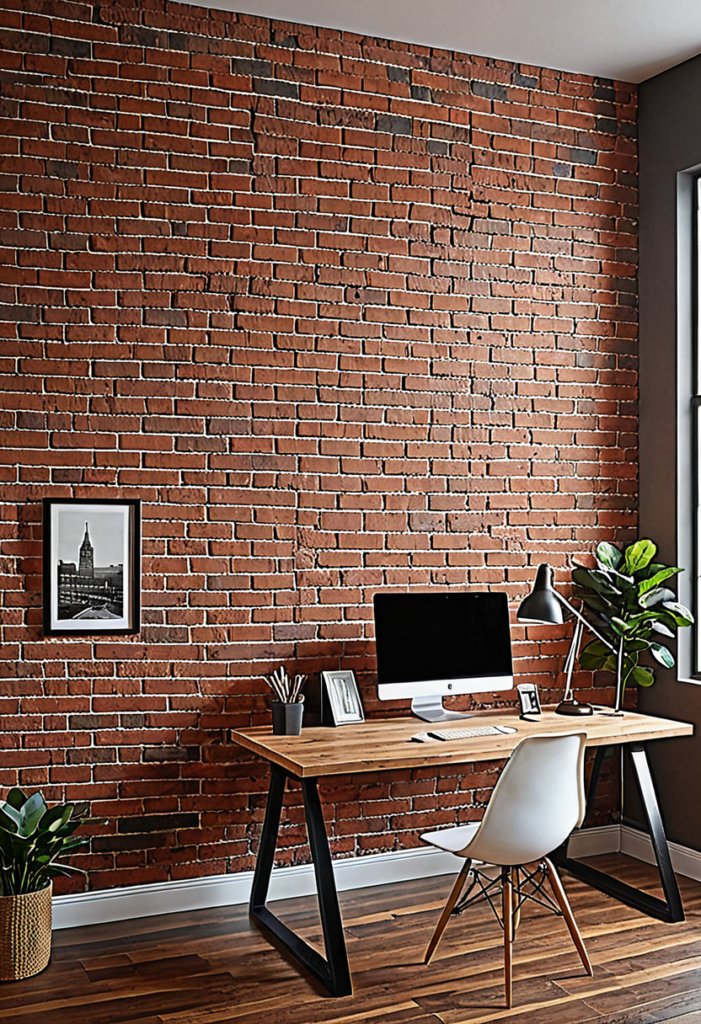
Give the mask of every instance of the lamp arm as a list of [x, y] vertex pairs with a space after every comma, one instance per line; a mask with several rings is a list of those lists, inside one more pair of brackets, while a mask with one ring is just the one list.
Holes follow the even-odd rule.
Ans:
[[558, 591], [553, 588], [552, 592], [561, 604], [588, 628], [594, 635], [598, 639], [611, 651], [617, 654], [617, 650], [615, 646], [598, 632], [585, 616], [561, 595]]
[[583, 623], [577, 619], [574, 626], [573, 636], [564, 667], [564, 672], [566, 680], [566, 685], [563, 697], [563, 701], [567, 702], [572, 700], [572, 679], [575, 663], [578, 653], [584, 628]]

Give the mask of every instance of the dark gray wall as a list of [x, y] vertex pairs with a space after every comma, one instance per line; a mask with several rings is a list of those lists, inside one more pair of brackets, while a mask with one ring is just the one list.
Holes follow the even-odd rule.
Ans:
[[[677, 531], [677, 495], [682, 491], [679, 509], [692, 515], [691, 460], [682, 429], [682, 443], [678, 444], [678, 424], [689, 420], [692, 382], [688, 358], [692, 337], [691, 272], [689, 261], [692, 251], [692, 177], [684, 173], [701, 164], [701, 57], [697, 57], [642, 84], [639, 89], [640, 175], [640, 534], [657, 542], [663, 560], [686, 568], [679, 598], [688, 600], [693, 569], [688, 531]], [[691, 721], [697, 729], [694, 738], [651, 744], [651, 759], [669, 839], [701, 851], [701, 686], [678, 679], [687, 675], [681, 642], [682, 672], [658, 672], [658, 680], [650, 690], [640, 690], [639, 707], [642, 712]]]

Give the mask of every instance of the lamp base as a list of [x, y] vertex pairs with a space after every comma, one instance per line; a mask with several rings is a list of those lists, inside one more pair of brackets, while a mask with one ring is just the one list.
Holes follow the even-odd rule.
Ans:
[[575, 698], [570, 698], [562, 701], [556, 708], [554, 713], [569, 716], [590, 716], [594, 713], [591, 705], [586, 703], [579, 703]]

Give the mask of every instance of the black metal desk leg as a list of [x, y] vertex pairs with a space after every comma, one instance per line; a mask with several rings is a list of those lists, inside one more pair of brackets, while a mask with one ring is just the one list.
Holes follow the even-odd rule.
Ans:
[[[684, 921], [684, 913], [678, 888], [671, 861], [644, 745], [638, 742], [625, 747], [631, 760], [639, 786], [643, 806], [650, 830], [653, 848], [665, 898], [662, 900], [592, 867], [567, 856], [567, 843], [552, 855], [556, 865], [593, 887], [647, 915], [668, 923]], [[593, 801], [598, 779], [598, 769], [603, 758], [598, 751], [587, 801]]]
[[669, 922], [684, 921], [684, 913], [680, 895], [672, 864], [645, 748], [643, 744], [634, 744], [629, 747], [629, 756], [638, 780], [642, 802], [644, 807], [650, 831], [650, 835], [666, 903], [669, 909]]
[[264, 906], [266, 902], [274, 860], [286, 779], [286, 773], [278, 766], [272, 763], [270, 785], [259, 849], [257, 855], [250, 899], [250, 912], [253, 913], [256, 908]]
[[271, 767], [271, 782], [250, 900], [250, 914], [288, 950], [297, 962], [315, 976], [333, 996], [352, 995], [352, 985], [332, 864], [322, 811], [317, 789], [316, 779], [302, 779], [302, 785], [309, 842], [313, 858], [318, 900], [327, 959], [275, 916], [266, 905], [269, 885], [274, 859], [287, 773], [274, 763]]
[[330, 970], [334, 995], [352, 994], [352, 984], [332, 863], [322, 810], [315, 778], [301, 780], [309, 842], [313, 858], [320, 913], [327, 957]]

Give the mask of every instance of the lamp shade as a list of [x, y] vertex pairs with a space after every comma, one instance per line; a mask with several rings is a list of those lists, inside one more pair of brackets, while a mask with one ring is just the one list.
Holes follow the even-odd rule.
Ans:
[[562, 608], [554, 589], [552, 568], [546, 564], [541, 564], [538, 569], [532, 592], [523, 600], [516, 615], [519, 621], [552, 624], [562, 624], [564, 620]]

